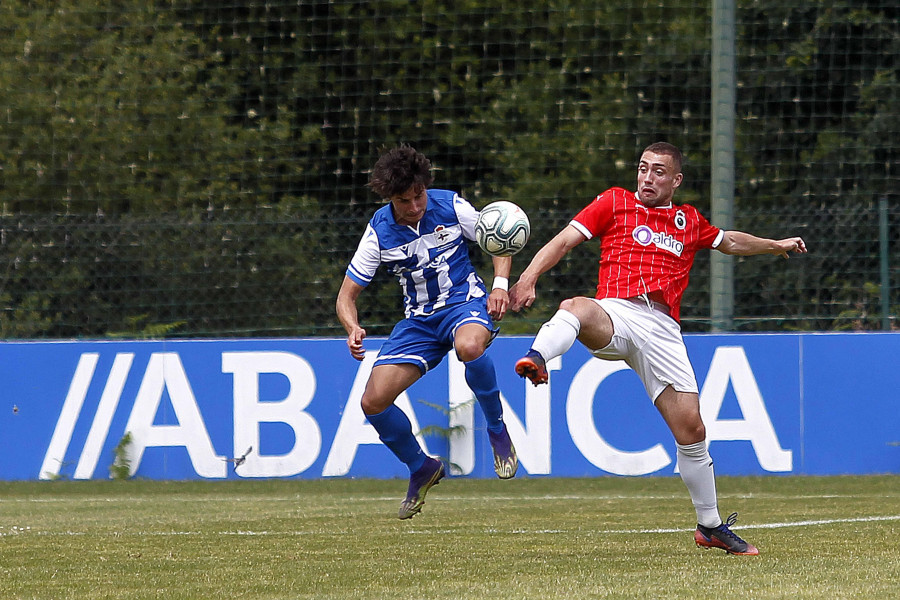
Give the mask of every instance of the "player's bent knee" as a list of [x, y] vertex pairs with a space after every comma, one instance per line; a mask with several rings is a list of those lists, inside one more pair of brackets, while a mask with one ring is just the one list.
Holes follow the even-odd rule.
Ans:
[[387, 409], [393, 402], [393, 399], [389, 400], [377, 397], [378, 396], [364, 394], [360, 402], [364, 415], [372, 415], [380, 413]]
[[678, 432], [673, 432], [677, 443], [685, 445], [697, 443], [706, 440], [706, 431], [704, 426], [701, 422], [699, 425], [688, 426], [680, 428]]
[[461, 362], [469, 362], [478, 358], [484, 353], [484, 346], [477, 341], [472, 340], [456, 344], [456, 352], [457, 356]]
[[458, 329], [454, 339], [454, 348], [457, 356], [461, 362], [468, 362], [478, 359], [484, 352], [490, 340], [490, 331], [485, 327], [480, 324], [467, 324], [462, 326]]
[[569, 298], [562, 301], [559, 305], [559, 310], [565, 310], [572, 313], [575, 309], [576, 303], [577, 298]]
[[603, 312], [602, 308], [591, 298], [583, 297], [575, 297], [564, 300], [560, 303], [559, 308], [573, 314], [581, 320], [598, 313]]

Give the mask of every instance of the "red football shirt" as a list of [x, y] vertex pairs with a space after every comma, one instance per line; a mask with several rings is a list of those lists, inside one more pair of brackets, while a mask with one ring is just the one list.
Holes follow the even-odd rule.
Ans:
[[654, 208], [644, 206], [633, 192], [620, 188], [611, 188], [598, 196], [575, 216], [571, 223], [589, 239], [596, 237], [600, 238], [601, 252], [596, 298], [630, 298], [646, 293], [652, 293], [669, 307], [671, 316], [678, 322], [680, 315], [680, 304], [689, 279], [689, 274], [697, 249], [717, 247], [724, 234], [720, 229], [712, 225], [691, 205], [670, 205]]

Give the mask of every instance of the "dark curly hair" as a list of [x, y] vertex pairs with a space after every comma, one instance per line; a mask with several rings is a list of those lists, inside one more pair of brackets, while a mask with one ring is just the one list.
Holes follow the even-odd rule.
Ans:
[[428, 158], [410, 146], [405, 144], [390, 149], [383, 153], [375, 164], [370, 175], [368, 186], [382, 198], [386, 199], [405, 192], [414, 186], [421, 186], [426, 189], [433, 183], [432, 166]]

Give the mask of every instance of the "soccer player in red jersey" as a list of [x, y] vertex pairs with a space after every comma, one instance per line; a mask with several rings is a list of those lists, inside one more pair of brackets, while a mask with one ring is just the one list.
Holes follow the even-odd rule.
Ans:
[[517, 373], [537, 385], [549, 381], [545, 362], [566, 352], [577, 338], [598, 359], [624, 360], [638, 375], [676, 440], [678, 470], [690, 493], [699, 520], [694, 541], [700, 546], [721, 548], [732, 554], [757, 555], [759, 550], [730, 531], [737, 514], [723, 522], [718, 511], [713, 463], [708, 451], [705, 427], [701, 418], [697, 382], [684, 345], [679, 322], [681, 301], [697, 249], [715, 249], [729, 255], [742, 255], [806, 253], [806, 245], [800, 237], [772, 240], [737, 231], [724, 231], [710, 224], [693, 206], [674, 204], [673, 195], [683, 181], [681, 151], [670, 143], [658, 142], [646, 147], [639, 161], [636, 192], [614, 187], [600, 194], [536, 254], [510, 291], [510, 308], [516, 312], [534, 303], [537, 279], [580, 243], [596, 237], [600, 242], [601, 255], [596, 298], [578, 297], [563, 300], [557, 313], [541, 327], [529, 351], [515, 366]]

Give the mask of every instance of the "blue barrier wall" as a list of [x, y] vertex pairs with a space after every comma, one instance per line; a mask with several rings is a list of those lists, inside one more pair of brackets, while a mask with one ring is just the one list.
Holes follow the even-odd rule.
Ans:
[[[9, 342], [0, 344], [0, 433], [5, 445], [0, 480], [108, 478], [116, 444], [130, 431], [134, 440], [127, 450], [136, 476], [153, 479], [245, 478], [406, 477], [405, 469], [380, 443], [359, 410], [359, 399], [381, 339], [367, 339], [368, 356], [361, 364], [350, 357], [343, 338], [92, 342]], [[859, 334], [688, 335], [685, 340], [701, 387], [701, 404], [718, 475], [900, 473], [900, 411], [898, 405], [900, 334]], [[636, 377], [623, 363], [595, 360], [579, 345], [551, 363], [550, 385], [535, 387], [516, 377], [511, 365], [528, 347], [531, 337], [501, 337], [489, 350], [498, 368], [507, 421], [520, 457], [522, 476], [674, 475], [674, 442]], [[446, 458], [456, 476], [495, 477], [480, 410], [473, 406], [460, 363], [451, 356], [398, 399], [398, 405], [408, 413], [429, 453]], [[247, 455], [239, 467], [229, 460]]]

